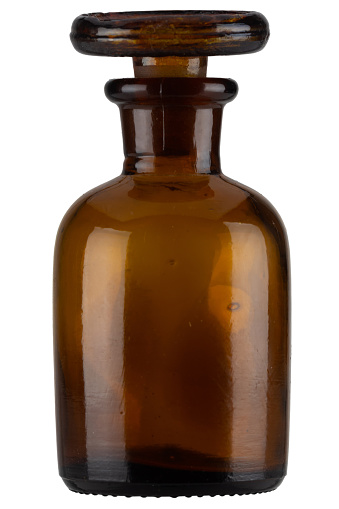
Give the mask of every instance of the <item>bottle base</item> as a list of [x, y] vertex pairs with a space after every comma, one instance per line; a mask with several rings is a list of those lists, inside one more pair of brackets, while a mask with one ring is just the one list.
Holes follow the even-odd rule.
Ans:
[[143, 466], [141, 470], [129, 472], [134, 474], [129, 476], [128, 480], [119, 482], [112, 480], [98, 480], [94, 479], [62, 477], [67, 487], [72, 491], [84, 494], [121, 496], [162, 497], [194, 496], [239, 495], [264, 493], [274, 490], [282, 483], [284, 476], [282, 469], [257, 473], [228, 474], [221, 472], [200, 472], [165, 469], [161, 469], [161, 476], [158, 469]]
[[284, 478], [276, 478], [253, 481], [244, 481], [228, 482], [224, 484], [203, 483], [199, 484], [135, 484], [101, 481], [75, 480], [62, 478], [66, 485], [71, 491], [83, 494], [87, 494], [109, 496], [121, 496], [130, 497], [134, 496], [149, 497], [170, 497], [175, 498], [179, 496], [191, 497], [196, 496], [200, 497], [205, 496], [227, 495], [231, 496], [236, 495], [240, 495], [259, 494], [275, 490], [281, 483]]

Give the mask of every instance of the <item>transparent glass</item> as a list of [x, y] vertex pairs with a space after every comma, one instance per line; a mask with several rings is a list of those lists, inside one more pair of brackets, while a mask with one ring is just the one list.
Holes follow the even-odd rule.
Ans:
[[222, 110], [225, 103], [236, 95], [237, 85], [231, 80], [196, 78], [155, 78], [110, 81], [106, 87], [106, 95], [120, 107], [126, 159], [122, 175], [86, 194], [71, 207], [61, 223], [56, 242], [54, 287], [56, 402], [59, 466], [60, 474], [70, 489], [85, 493], [136, 495], [189, 495], [251, 493], [268, 491], [278, 486], [286, 473], [288, 437], [289, 381], [289, 257], [285, 228], [275, 209], [261, 195], [223, 175], [220, 168], [219, 147]]

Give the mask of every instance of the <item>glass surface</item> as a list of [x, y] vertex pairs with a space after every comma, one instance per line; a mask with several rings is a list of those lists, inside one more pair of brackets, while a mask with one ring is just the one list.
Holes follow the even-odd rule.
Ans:
[[72, 490], [87, 492], [133, 494], [133, 484], [147, 486], [136, 494], [153, 494], [151, 482], [160, 486], [157, 494], [164, 494], [169, 483], [188, 486], [186, 494], [199, 494], [199, 486], [207, 485], [205, 494], [253, 492], [274, 489], [286, 474], [288, 430], [289, 382], [289, 263], [285, 229], [276, 211], [261, 195], [225, 177], [220, 170], [219, 147], [222, 108], [237, 92], [233, 81], [196, 78], [190, 97], [187, 92], [191, 78], [149, 80], [117, 80], [108, 84], [106, 94], [120, 106], [126, 159], [122, 175], [83, 196], [70, 209], [61, 223], [55, 250], [55, 350], [58, 445], [60, 473]]

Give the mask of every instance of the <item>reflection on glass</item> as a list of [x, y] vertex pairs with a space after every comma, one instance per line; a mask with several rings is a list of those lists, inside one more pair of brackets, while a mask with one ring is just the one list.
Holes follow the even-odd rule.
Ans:
[[[82, 308], [82, 318], [83, 332], [82, 336], [85, 410], [86, 414], [86, 447], [89, 475], [94, 475], [97, 459], [113, 456], [118, 461], [123, 461], [125, 457], [124, 442], [124, 404], [123, 381], [124, 318], [125, 276], [126, 255], [129, 233], [110, 229], [96, 227], [88, 237], [84, 258]], [[121, 471], [122, 481], [126, 476], [126, 472]], [[90, 470], [94, 460], [94, 473]]]

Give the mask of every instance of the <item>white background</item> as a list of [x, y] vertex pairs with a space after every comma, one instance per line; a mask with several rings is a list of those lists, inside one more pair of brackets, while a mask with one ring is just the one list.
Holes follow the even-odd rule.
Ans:
[[[6, 500], [4, 507], [107, 507], [131, 508], [140, 507], [241, 507], [263, 508], [307, 507], [311, 503], [337, 508], [338, 458], [338, 313], [338, 213], [336, 180], [338, 169], [338, 3], [333, 1], [291, 0], [280, 2], [270, 0], [194, 1], [129, 1], [121, 2], [85, 0], [60, 3], [30, 0], [11, 3], [1, 14], [1, 188], [0, 285], [2, 297], [1, 334], [1, 500]], [[123, 160], [118, 109], [107, 101], [102, 88], [108, 79], [133, 76], [131, 59], [94, 58], [75, 53], [68, 36], [73, 18], [84, 12], [121, 10], [160, 9], [211, 9], [256, 10], [264, 13], [270, 22], [271, 38], [264, 51], [253, 55], [209, 58], [208, 76], [231, 77], [239, 83], [239, 94], [236, 100], [225, 108], [222, 136], [222, 166], [225, 174], [259, 191], [275, 205], [285, 222], [291, 244], [293, 301], [292, 392], [289, 474], [278, 491], [256, 496], [224, 498], [135, 499], [87, 496], [70, 493], [58, 477], [55, 439], [52, 343], [52, 267], [54, 240], [59, 222], [67, 209], [76, 198], [91, 188], [120, 174]]]

